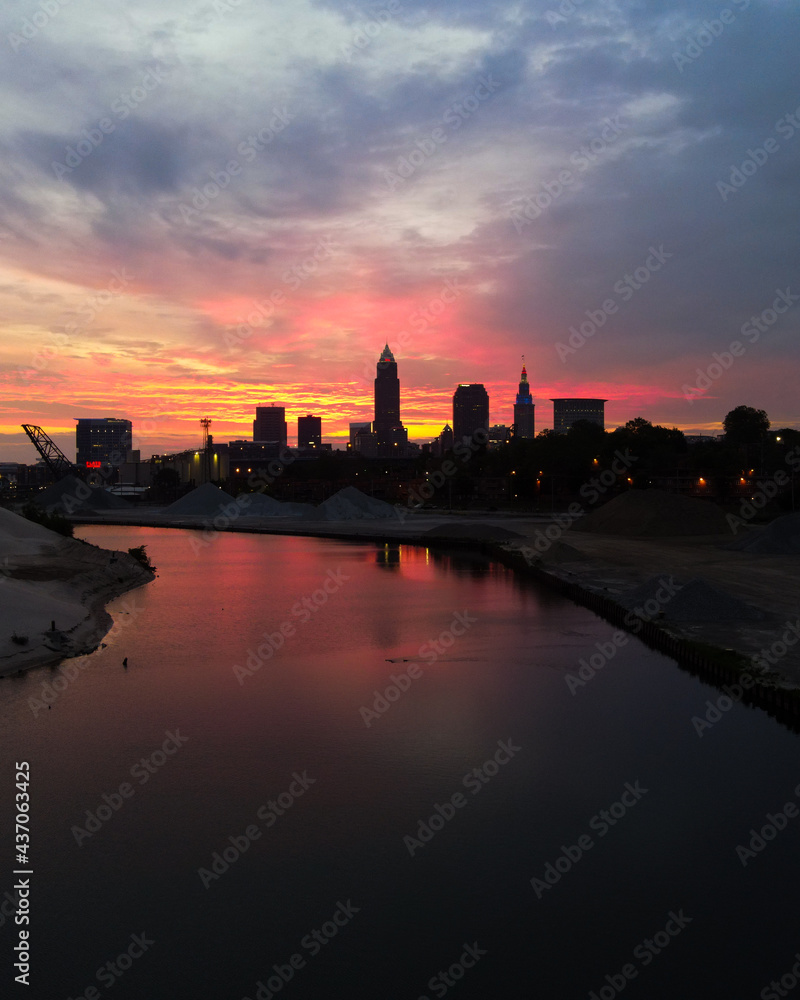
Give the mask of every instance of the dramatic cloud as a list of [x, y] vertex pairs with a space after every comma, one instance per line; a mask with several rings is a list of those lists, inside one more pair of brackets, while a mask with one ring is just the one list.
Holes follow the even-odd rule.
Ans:
[[[765, 408], [778, 425], [797, 424], [799, 293], [795, 269], [800, 180], [800, 96], [795, 85], [800, 26], [791, 0], [620, 4], [606, 0], [542, 2], [414, 2], [261, 4], [251, 0], [192, 3], [69, 0], [57, 5], [22, 0], [0, 12], [0, 316], [3, 458], [33, 460], [19, 424], [41, 423], [70, 454], [75, 416], [118, 415], [147, 426], [144, 452], [197, 444], [200, 415], [211, 414], [217, 439], [248, 435], [256, 403], [283, 402], [291, 414], [321, 413], [325, 438], [343, 438], [349, 421], [371, 417], [373, 366], [386, 339], [399, 359], [403, 419], [416, 439], [427, 439], [451, 418], [450, 401], [457, 382], [482, 380], [490, 391], [492, 421], [509, 423], [521, 353], [527, 358], [540, 428], [551, 424], [551, 395], [606, 396], [609, 426], [638, 415], [689, 430], [717, 429], [724, 414], [740, 402]], [[738, 339], [746, 348], [701, 395], [687, 391]]]

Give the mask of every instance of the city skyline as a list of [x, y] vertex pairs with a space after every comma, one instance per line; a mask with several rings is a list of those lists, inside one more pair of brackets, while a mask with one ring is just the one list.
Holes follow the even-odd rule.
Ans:
[[519, 355], [525, 353], [534, 400], [573, 396], [605, 399], [608, 427], [638, 416], [691, 432], [719, 432], [723, 415], [739, 403], [767, 409], [776, 425], [798, 425], [798, 316], [793, 264], [800, 153], [795, 61], [800, 28], [789, 4], [739, 0], [717, 35], [704, 28], [720, 15], [714, 3], [643, 4], [635, 9], [462, 4], [431, 9], [391, 0], [374, 11], [301, 1], [290, 13], [256, 5], [140, 5], [134, 18], [119, 0], [110, 0], [89, 36], [77, 0], [48, 19], [15, 5], [0, 12], [7, 52], [0, 75], [5, 130], [0, 191], [0, 307], [2, 311], [0, 457], [32, 461], [22, 423], [41, 425], [62, 447], [71, 444], [75, 417], [115, 415], [132, 420], [142, 452], [170, 452], [197, 443], [199, 417], [209, 414], [220, 439], [241, 437], [263, 400], [292, 399], [291, 418], [325, 407], [324, 439], [345, 444], [350, 421], [371, 419], [375, 345], [387, 342], [404, 373], [403, 421], [413, 441], [431, 440], [441, 428], [456, 383], [485, 383], [497, 422], [511, 423]]

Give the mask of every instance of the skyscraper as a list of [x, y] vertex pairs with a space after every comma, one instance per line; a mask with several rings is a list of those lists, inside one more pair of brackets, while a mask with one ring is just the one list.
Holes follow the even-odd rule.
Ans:
[[373, 429], [377, 440], [378, 456], [387, 457], [403, 452], [407, 443], [407, 433], [400, 420], [400, 390], [397, 372], [397, 364], [387, 342], [378, 360], [376, 377], [374, 381], [374, 416]]
[[78, 465], [87, 468], [99, 468], [105, 465], [120, 465], [125, 461], [127, 453], [132, 448], [132, 426], [131, 421], [119, 418], [79, 418], [76, 424], [76, 461]]
[[514, 437], [520, 439], [531, 439], [535, 437], [535, 405], [532, 398], [523, 356], [523, 363], [518, 392], [514, 406]]
[[315, 448], [319, 449], [321, 446], [321, 417], [315, 416], [309, 414], [304, 417], [298, 417], [297, 426], [298, 426], [297, 437], [297, 442], [298, 448]]
[[572, 424], [580, 420], [590, 421], [604, 428], [604, 403], [608, 400], [591, 398], [554, 398], [554, 431], [561, 433], [566, 432]]
[[488, 440], [489, 417], [489, 399], [488, 394], [483, 384], [460, 384], [456, 389], [453, 398], [453, 436], [456, 443], [473, 439], [477, 440], [476, 431], [483, 431], [482, 444]]
[[280, 407], [272, 404], [268, 406], [260, 406], [256, 408], [256, 418], [253, 423], [253, 440], [260, 442], [276, 442], [287, 445], [287, 425], [285, 417], [285, 407]]

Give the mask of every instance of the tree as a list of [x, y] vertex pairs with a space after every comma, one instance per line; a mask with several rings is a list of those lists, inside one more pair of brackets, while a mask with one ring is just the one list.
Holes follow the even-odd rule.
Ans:
[[762, 440], [771, 425], [766, 411], [741, 404], [729, 412], [724, 418], [723, 425], [727, 442], [734, 444], [754, 444]]

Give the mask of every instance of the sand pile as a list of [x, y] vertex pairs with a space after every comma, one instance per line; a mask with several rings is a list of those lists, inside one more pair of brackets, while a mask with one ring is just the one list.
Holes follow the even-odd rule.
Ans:
[[618, 599], [619, 604], [631, 609], [643, 608], [647, 618], [659, 618], [662, 611], [665, 620], [714, 622], [721, 621], [762, 621], [766, 616], [762, 611], [740, 600], [699, 577], [684, 583], [675, 579], [669, 572], [651, 578], [633, 590], [623, 594]]
[[344, 520], [396, 518], [398, 514], [392, 505], [368, 496], [354, 487], [350, 486], [339, 491], [321, 504], [318, 509], [321, 515], [327, 520], [335, 521]]
[[198, 487], [166, 508], [163, 513], [170, 516], [200, 516], [213, 517], [222, 513], [222, 508], [234, 503], [232, 496], [213, 484], [207, 483]]
[[70, 474], [34, 496], [34, 504], [50, 512], [55, 511], [62, 514], [69, 514], [76, 511], [94, 511], [120, 509], [130, 510], [131, 506], [127, 501], [101, 487], [93, 487]]
[[237, 501], [241, 506], [243, 515], [248, 516], [275, 516], [279, 514], [282, 507], [281, 502], [272, 497], [262, 493], [242, 493], [237, 497]]
[[280, 510], [273, 516], [288, 517], [305, 520], [322, 520], [323, 518], [317, 507], [311, 504], [295, 502], [285, 502], [280, 504]]
[[49, 529], [0, 507], [0, 555], [4, 560], [11, 556], [38, 554], [43, 551], [43, 546], [48, 546], [52, 549], [62, 536], [58, 535]]
[[723, 511], [707, 501], [694, 499], [659, 490], [647, 490], [631, 490], [612, 499], [602, 507], [577, 521], [570, 530], [631, 537], [644, 536], [654, 537], [691, 536], [710, 535], [730, 531]]
[[448, 538], [481, 541], [505, 541], [515, 539], [525, 539], [524, 535], [501, 526], [490, 525], [477, 522], [459, 522], [439, 525], [429, 529], [422, 534], [426, 537], [433, 538]]
[[724, 548], [731, 550], [745, 551], [759, 554], [775, 554], [779, 555], [800, 554], [800, 513], [793, 513], [777, 518], [764, 528], [757, 528], [751, 529]]

